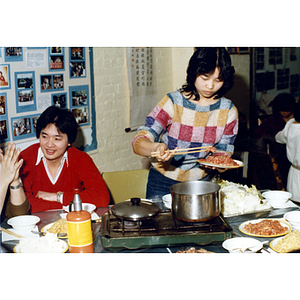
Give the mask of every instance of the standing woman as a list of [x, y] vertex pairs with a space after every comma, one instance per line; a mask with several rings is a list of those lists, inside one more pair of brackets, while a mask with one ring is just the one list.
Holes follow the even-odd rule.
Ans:
[[151, 168], [149, 172], [147, 187], [147, 198], [157, 195], [162, 195], [170, 193], [170, 186], [179, 182], [194, 180], [204, 180], [214, 170], [201, 166], [196, 160], [204, 156], [204, 152], [173, 156], [168, 150], [208, 146], [214, 146], [218, 155], [225, 154], [230, 157], [234, 151], [233, 145], [238, 129], [238, 111], [232, 102], [224, 97], [225, 93], [230, 90], [233, 85], [234, 68], [231, 64], [231, 58], [225, 48], [213, 48], [197, 48], [190, 60], [187, 70], [186, 84], [181, 89], [168, 94], [160, 101], [146, 119], [145, 126], [140, 127], [132, 143], [134, 153], [145, 157], [150, 156], [152, 152], [160, 152], [159, 156], [151, 160]]
[[286, 148], [287, 156], [288, 160], [291, 162], [291, 166], [289, 170], [287, 181], [287, 191], [291, 193], [292, 195], [291, 199], [295, 201], [300, 202], [300, 188], [299, 184], [300, 180], [300, 158], [299, 154], [300, 150], [300, 103], [296, 103], [294, 111], [294, 118], [290, 119], [286, 124], [283, 130], [278, 132], [275, 137], [277, 143], [286, 144]]

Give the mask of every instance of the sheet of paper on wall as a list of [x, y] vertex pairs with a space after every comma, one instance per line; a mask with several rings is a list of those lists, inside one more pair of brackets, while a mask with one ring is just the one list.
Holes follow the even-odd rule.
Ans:
[[29, 68], [43, 68], [47, 67], [47, 63], [46, 54], [45, 52], [35, 52], [27, 51], [26, 54], [26, 67]]
[[156, 89], [155, 68], [155, 59], [152, 47], [130, 47], [126, 49], [127, 51], [127, 61], [128, 79], [130, 95], [130, 129], [133, 130], [144, 124], [146, 116], [150, 113], [158, 102]]
[[50, 106], [51, 106], [51, 94], [44, 94], [46, 95], [42, 95], [38, 96], [37, 107], [37, 108], [39, 111], [43, 111]]

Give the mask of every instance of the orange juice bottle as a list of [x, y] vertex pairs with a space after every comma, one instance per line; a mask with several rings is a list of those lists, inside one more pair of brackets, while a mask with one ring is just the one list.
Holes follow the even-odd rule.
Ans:
[[[79, 189], [74, 189], [74, 201], [71, 201], [69, 207], [69, 212], [66, 217], [68, 229], [68, 233], [69, 253], [94, 253], [93, 240], [92, 230], [91, 223], [91, 215], [88, 211], [82, 210], [82, 202], [79, 195]], [[74, 207], [72, 212], [72, 202]]]

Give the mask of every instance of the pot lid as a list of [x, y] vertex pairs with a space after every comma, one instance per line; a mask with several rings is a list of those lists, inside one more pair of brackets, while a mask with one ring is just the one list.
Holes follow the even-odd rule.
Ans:
[[112, 213], [117, 217], [135, 221], [139, 220], [146, 219], [153, 217], [159, 213], [160, 209], [158, 205], [149, 201], [144, 201], [139, 198], [132, 198], [129, 200], [127, 200], [123, 202], [118, 203], [112, 207]]

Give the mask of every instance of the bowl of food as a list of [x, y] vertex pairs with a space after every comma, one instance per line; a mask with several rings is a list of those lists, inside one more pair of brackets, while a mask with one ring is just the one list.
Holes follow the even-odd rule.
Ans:
[[284, 214], [284, 219], [286, 219], [290, 224], [293, 228], [293, 229], [300, 230], [300, 211], [291, 211]]
[[276, 190], [272, 190], [274, 191], [267, 191], [262, 193], [262, 195], [270, 205], [274, 208], [280, 208], [284, 207], [286, 203], [292, 196], [292, 194], [288, 192], [284, 191]]
[[171, 194], [167, 194], [162, 197], [164, 205], [168, 208], [171, 209], [172, 203], [172, 198]]
[[226, 240], [222, 243], [222, 247], [231, 253], [255, 253], [261, 249], [262, 249], [263, 245], [259, 240], [253, 238], [243, 237], [234, 237], [236, 238], [231, 238]]
[[9, 219], [7, 223], [11, 226], [12, 226], [15, 231], [20, 233], [24, 233], [29, 232], [34, 229], [36, 225], [40, 220], [40, 218], [36, 216], [32, 215], [20, 215], [22, 216], [17, 216]]
[[[97, 207], [93, 204], [87, 203], [82, 203], [82, 210], [86, 210], [86, 211], [90, 212], [91, 215], [93, 212], [96, 208]], [[69, 212], [69, 206], [65, 206], [64, 209], [65, 211]], [[74, 211], [74, 204], [72, 204], [72, 211]]]

